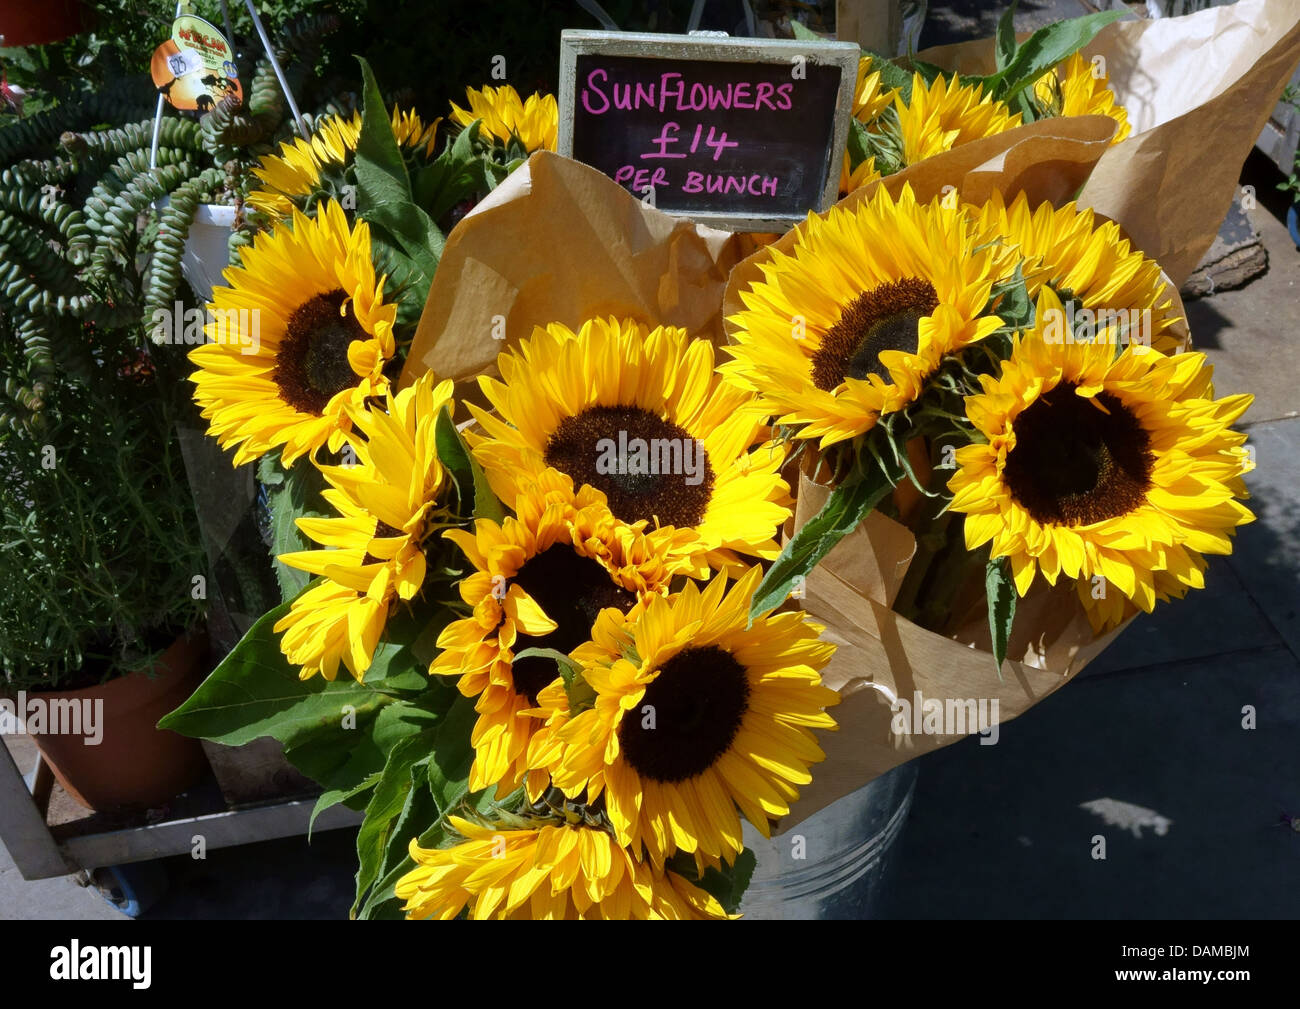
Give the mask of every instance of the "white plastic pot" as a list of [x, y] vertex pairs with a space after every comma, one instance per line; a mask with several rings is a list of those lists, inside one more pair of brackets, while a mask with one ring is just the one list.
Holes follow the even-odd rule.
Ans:
[[228, 241], [235, 225], [236, 208], [232, 206], [200, 204], [188, 236], [182, 261], [182, 273], [196, 295], [205, 302], [210, 301], [213, 287], [223, 285], [222, 271], [229, 265], [229, 252]]
[[[225, 205], [200, 204], [190, 227], [181, 261], [182, 274], [198, 299], [205, 303], [210, 301], [214, 286], [223, 285], [222, 271], [229, 265], [228, 241], [235, 225], [236, 207]], [[161, 211], [169, 205], [170, 199], [165, 197], [155, 202], [155, 207]]]

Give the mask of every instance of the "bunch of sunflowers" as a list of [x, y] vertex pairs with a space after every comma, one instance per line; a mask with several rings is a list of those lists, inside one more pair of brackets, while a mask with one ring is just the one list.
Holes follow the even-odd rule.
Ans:
[[[900, 78], [898, 68], [864, 56], [860, 59], [853, 106], [854, 132], [862, 146], [853, 145], [845, 152], [840, 189], [846, 192], [967, 143], [1002, 133], [1040, 118], [1103, 115], [1115, 121], [1116, 129], [1111, 143], [1120, 143], [1131, 133], [1126, 111], [1116, 100], [1103, 69], [1076, 53], [1038, 79], [1024, 99], [1025, 111], [1015, 111], [1009, 103], [995, 98], [981, 83], [965, 83], [956, 75], [937, 72], [927, 77], [918, 72]], [[887, 73], [896, 84], [887, 87], [881, 80]], [[867, 154], [860, 159], [853, 156], [860, 150]]]
[[[393, 297], [377, 264], [420, 257], [395, 217], [367, 188], [380, 171], [418, 205], [420, 163], [435, 164], [435, 126], [369, 102], [361, 120], [328, 124], [262, 167], [266, 191], [251, 201], [274, 219], [215, 293], [213, 309], [260, 312], [260, 347], [218, 341], [193, 351], [195, 393], [214, 434], [239, 464], [278, 453], [282, 466], [317, 474], [328, 511], [296, 521], [313, 546], [278, 558], [313, 580], [263, 619], [170, 724], [179, 730], [239, 742], [203, 720], [223, 694], [274, 678], [284, 699], [258, 726], [307, 759], [332, 802], [363, 808], [356, 913], [366, 917], [720, 918], [734, 916], [752, 867], [741, 819], [766, 836], [811, 780], [838, 696], [821, 678], [836, 649], [797, 603], [799, 581], [874, 509], [910, 526], [927, 549], [898, 605], [929, 629], [950, 633], [961, 586], [978, 582], [1000, 668], [1018, 597], [1065, 578], [1098, 632], [1203, 584], [1204, 554], [1227, 553], [1244, 509], [1245, 437], [1231, 429], [1251, 397], [1215, 398], [1204, 356], [1188, 352], [1172, 292], [1158, 265], [1088, 211], [995, 196], [979, 203], [876, 189], [799, 226], [787, 248], [761, 250], [760, 277], [740, 292], [744, 308], [727, 319], [730, 343], [641, 320], [593, 317], [574, 328], [546, 319], [467, 390], [429, 374], [403, 376], [403, 318], [424, 303], [418, 284]], [[864, 60], [857, 118], [895, 169], [1018, 123], [1021, 113], [943, 77], [887, 92]], [[555, 101], [502, 89], [473, 93], [442, 158], [479, 141], [502, 170], [555, 141]], [[1101, 110], [1123, 124], [1123, 111], [1075, 56], [1027, 95], [1058, 115]], [[795, 530], [792, 488], [803, 474], [831, 485], [825, 506]], [[359, 216], [344, 209], [328, 179], [352, 173], [362, 191]], [[443, 186], [439, 208], [482, 195]], [[854, 188], [877, 178], [856, 163]]]
[[[820, 449], [813, 468], [828, 468], [836, 487], [822, 510], [796, 533], [761, 587], [760, 600], [785, 592], [875, 507], [905, 521], [939, 558], [936, 567], [913, 562], [908, 598], [924, 606], [906, 614], [934, 630], [954, 630], [964, 619], [949, 606], [962, 585], [950, 568], [972, 561], [987, 581], [995, 657], [1001, 663], [1017, 596], [1027, 595], [1039, 574], [1050, 585], [1067, 578], [1098, 633], [1203, 583], [1204, 554], [1228, 553], [1234, 527], [1250, 520], [1241, 475], [1251, 467], [1244, 436], [1230, 429], [1252, 401], [1246, 394], [1215, 400], [1205, 355], [1185, 352], [1171, 289], [1156, 263], [1132, 247], [1116, 226], [1072, 205], [1030, 207], [1023, 194], [1008, 206], [997, 192], [981, 205], [941, 198], [922, 205], [905, 185], [896, 199], [882, 186], [853, 208], [837, 208], [800, 226], [790, 251], [769, 250], [760, 281], [740, 293], [745, 309], [731, 318], [731, 360], [720, 368], [730, 381], [754, 393], [782, 438]], [[896, 492], [911, 486], [924, 502], [911, 510]], [[1008, 599], [1011, 612], [994, 615], [996, 600]]]
[[[1018, 89], [1013, 75], [1005, 76], [1012, 58], [999, 59], [1002, 73], [989, 78], [965, 78], [924, 63], [909, 71], [881, 57], [863, 54], [859, 60], [848, 143], [842, 162], [839, 187], [841, 196], [962, 145], [999, 134], [1044, 118], [1104, 116], [1116, 123], [1111, 144], [1121, 143], [1131, 132], [1126, 111], [1111, 91], [1104, 61], [1087, 59], [1077, 50], [1040, 74], [1020, 78]], [[1104, 14], [1093, 22], [1098, 28], [1108, 20]]]

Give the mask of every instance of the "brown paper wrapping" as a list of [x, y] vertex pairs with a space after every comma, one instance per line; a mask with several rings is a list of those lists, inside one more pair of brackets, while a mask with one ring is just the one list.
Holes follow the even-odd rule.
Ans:
[[[1040, 586], [1018, 603], [1015, 629], [1006, 660], [999, 680], [989, 645], [987, 624], [981, 617], [954, 640], [921, 628], [890, 609], [915, 545], [910, 531], [879, 513], [875, 513], [842, 540], [806, 579], [801, 607], [826, 628], [823, 638], [837, 645], [837, 653], [822, 674], [826, 684], [840, 694], [841, 701], [832, 711], [840, 729], [818, 736], [827, 759], [813, 768], [813, 778], [780, 826], [783, 832], [886, 771], [921, 754], [957, 741], [963, 736], [892, 732], [895, 697], [913, 704], [917, 690], [925, 700], [971, 699], [998, 702], [997, 723], [1006, 724], [1066, 682], [1120, 634], [1122, 627], [1095, 639], [1072, 585]], [[792, 528], [797, 529], [820, 509], [830, 491], [802, 476]]]
[[[1242, 166], [1300, 59], [1300, 0], [1241, 0], [1230, 6], [1215, 7], [1179, 18], [1117, 22], [1105, 28], [1083, 52], [1087, 57], [1102, 56], [1117, 100], [1125, 106], [1133, 130], [1127, 139], [1104, 153], [1080, 195], [1079, 203], [1119, 223], [1136, 246], [1160, 262], [1169, 277], [1180, 287], [1208, 251], [1230, 206]], [[986, 74], [994, 70], [994, 45], [991, 39], [926, 50], [918, 57], [959, 73]]]
[[600, 172], [549, 152], [537, 152], [451, 231], [403, 372], [403, 387], [428, 370], [460, 382], [495, 370], [496, 355], [531, 334], [534, 327], [558, 321], [574, 328], [594, 316], [630, 317], [651, 325], [675, 325], [719, 342], [722, 334], [721, 297], [731, 268], [754, 247], [739, 236], [670, 216], [642, 203]]

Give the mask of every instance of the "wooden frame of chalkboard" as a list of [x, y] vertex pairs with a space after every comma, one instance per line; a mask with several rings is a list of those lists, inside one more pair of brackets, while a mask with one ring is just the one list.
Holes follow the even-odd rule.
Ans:
[[[651, 192], [658, 209], [724, 230], [766, 232], [783, 231], [803, 220], [809, 210], [823, 211], [836, 201], [856, 82], [859, 46], [845, 42], [732, 38], [720, 35], [677, 35], [565, 30], [561, 39], [558, 152], [599, 169], [639, 197]], [[612, 111], [620, 116], [598, 121], [596, 117]]]

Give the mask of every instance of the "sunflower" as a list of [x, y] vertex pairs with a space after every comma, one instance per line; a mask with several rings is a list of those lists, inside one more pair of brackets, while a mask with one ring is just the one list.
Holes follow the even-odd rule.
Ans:
[[359, 465], [319, 468], [330, 486], [322, 495], [339, 513], [338, 517], [298, 518], [297, 524], [310, 539], [328, 549], [282, 554], [279, 559], [287, 565], [323, 577], [323, 581], [295, 599], [290, 610], [273, 628], [282, 634], [281, 647], [289, 661], [301, 667], [300, 677], [305, 680], [318, 673], [334, 681], [340, 660], [359, 682], [372, 662], [375, 646], [397, 601], [413, 599], [425, 579], [424, 541], [430, 533], [447, 475], [435, 452], [434, 427], [443, 406], [451, 408], [452, 381], [435, 384], [431, 372], [400, 393], [387, 395], [387, 411], [353, 411], [356, 427], [365, 437], [350, 439]]
[[984, 94], [980, 85], [963, 85], [957, 78], [940, 75], [928, 87], [920, 74], [914, 74], [910, 98], [904, 102], [901, 92], [894, 93], [893, 100], [898, 117], [902, 140], [904, 165], [911, 165], [972, 141], [997, 134], [1021, 125], [1021, 117], [1002, 102]]
[[894, 96], [892, 91], [881, 87], [881, 73], [871, 71], [872, 58], [863, 54], [859, 60], [852, 110], [852, 116], [867, 126], [872, 123], [891, 105]]
[[[1229, 554], [1235, 527], [1254, 518], [1235, 498], [1245, 497], [1241, 448], [1246, 436], [1230, 429], [1253, 399], [1246, 394], [1214, 400], [1210, 369], [1201, 354], [1166, 355], [1143, 347], [1129, 347], [1117, 356], [1112, 343], [1051, 341], [1045, 335], [1052, 313], [1063, 313], [1062, 301], [1046, 286], [1039, 295], [1035, 328], [1017, 339], [999, 377], [984, 376], [982, 393], [966, 399], [966, 414], [986, 441], [957, 449], [951, 509], [963, 513], [967, 549], [990, 543], [992, 557], [1008, 557], [1019, 595], [1026, 594], [1037, 572], [1054, 585], [1059, 575], [1091, 585], [1097, 575], [1141, 611], [1150, 612], [1157, 600], [1203, 585], [1201, 554]], [[1100, 623], [1122, 616], [1122, 601], [1106, 590], [1102, 606], [1089, 606]]]
[[1107, 74], [1095, 74], [1093, 63], [1084, 59], [1081, 53], [1077, 52], [1062, 64], [1042, 76], [1035, 84], [1035, 99], [1048, 116], [1066, 116], [1103, 115], [1115, 121], [1118, 128], [1110, 144], [1118, 144], [1131, 133], [1126, 110], [1109, 88]]
[[799, 438], [820, 438], [822, 447], [853, 438], [872, 427], [881, 414], [898, 411], [915, 399], [943, 356], [987, 336], [1003, 324], [997, 316], [984, 315], [994, 283], [1010, 272], [1010, 251], [990, 240], [996, 236], [971, 225], [953, 202], [919, 204], [907, 185], [895, 200], [882, 185], [854, 208], [833, 208], [825, 217], [809, 216], [789, 254], [773, 251], [762, 278], [740, 294], [746, 309], [729, 318], [737, 343], [724, 349], [735, 358], [718, 369], [737, 386], [757, 393], [766, 412], [797, 428]]
[[868, 157], [858, 165], [857, 169], [850, 169], [851, 158], [846, 150], [842, 163], [842, 167], [839, 185], [839, 194], [842, 198], [857, 189], [876, 181], [881, 178], [881, 174], [876, 170], [874, 157]]
[[[1081, 579], [1075, 583], [1077, 594], [1096, 635], [1116, 627], [1140, 611], [1128, 597], [1117, 591], [1111, 592], [1106, 581], [1102, 576], [1095, 576], [1090, 579]], [[1184, 581], [1164, 570], [1153, 571], [1153, 589], [1156, 602], [1166, 602], [1184, 597], [1190, 589], [1204, 587], [1203, 573], [1207, 566], [1206, 558], [1193, 552], [1190, 556], [1194, 570], [1187, 572]]]
[[223, 275], [230, 286], [215, 288], [210, 309], [215, 319], [206, 329], [213, 341], [190, 351], [196, 399], [222, 448], [235, 447], [234, 465], [244, 464], [283, 444], [284, 465], [325, 445], [338, 452], [351, 425], [346, 408], [386, 393], [395, 352], [393, 333], [397, 308], [383, 300], [383, 279], [375, 276], [368, 225], [359, 221], [351, 230], [342, 207], [329, 200], [312, 219], [295, 210], [289, 222], [258, 236], [242, 253], [243, 266], [228, 268]]
[[[301, 199], [315, 193], [322, 185], [324, 173], [331, 169], [342, 169], [348, 165], [357, 146], [362, 120], [358, 111], [349, 118], [331, 116], [318, 120], [310, 138], [297, 138], [281, 143], [279, 155], [266, 155], [252, 171], [263, 185], [248, 194], [246, 202], [272, 220], [286, 219]], [[391, 116], [391, 124], [399, 147], [422, 154], [426, 158], [433, 157], [439, 119], [427, 127], [414, 111], [404, 111], [394, 107]]]
[[549, 94], [534, 93], [525, 102], [509, 84], [498, 87], [485, 86], [482, 90], [466, 88], [468, 111], [451, 102], [451, 121], [463, 127], [481, 119], [481, 132], [508, 148], [514, 140], [529, 154], [538, 150], [555, 151], [557, 147], [558, 125], [558, 108], [556, 98]]
[[[515, 660], [514, 653], [529, 648], [548, 648], [567, 653], [588, 639], [595, 616], [603, 607], [631, 608], [641, 597], [666, 592], [673, 577], [684, 572], [684, 563], [672, 559], [673, 530], [644, 531], [644, 522], [631, 526], [615, 521], [597, 492], [585, 486], [575, 493], [571, 479], [554, 470], [543, 472], [514, 501], [517, 518], [506, 517], [502, 524], [479, 519], [474, 532], [450, 529], [444, 535], [459, 546], [475, 569], [460, 582], [460, 596], [474, 613], [445, 627], [436, 644], [442, 650], [429, 672], [459, 677], [458, 687], [465, 697], [476, 697], [479, 716], [470, 740], [476, 751], [469, 784], [473, 791], [503, 781], [512, 789], [525, 777], [525, 757], [530, 738], [540, 723], [524, 713], [534, 707], [538, 692], [556, 677], [555, 661], [537, 656]], [[527, 775], [530, 797], [537, 798], [546, 781], [544, 773]]]
[[632, 524], [643, 520], [680, 531], [675, 547], [692, 555], [695, 575], [703, 577], [710, 565], [736, 564], [734, 552], [770, 558], [780, 553], [773, 536], [789, 515], [788, 487], [779, 474], [785, 451], [765, 441], [766, 429], [751, 395], [725, 383], [714, 373], [714, 347], [706, 340], [691, 340], [684, 330], [670, 327], [646, 328], [634, 320], [588, 320], [576, 334], [560, 324], [535, 329], [532, 337], [497, 359], [502, 380], [479, 378], [480, 387], [497, 414], [470, 407], [483, 432], [468, 437], [495, 491], [508, 505], [549, 466], [565, 472], [578, 484], [597, 488], [618, 520]]
[[1150, 345], [1167, 354], [1183, 349], [1171, 327], [1177, 322], [1171, 286], [1164, 280], [1159, 263], [1133, 248], [1114, 222], [1097, 219], [1093, 211], [1070, 203], [1058, 209], [1045, 202], [1031, 210], [1023, 192], [1007, 207], [1001, 194], [995, 190], [985, 204], [967, 208], [983, 227], [999, 234], [1025, 258], [1022, 268], [1030, 296], [1035, 299], [1043, 284], [1050, 284], [1062, 297], [1071, 298], [1093, 313], [1097, 324], [1120, 318], [1134, 324], [1125, 339]]
[[[749, 619], [750, 602], [762, 572], [756, 565], [727, 590], [726, 576], [717, 574], [702, 591], [692, 582], [670, 598], [651, 597], [626, 616], [613, 609], [600, 613], [590, 642], [574, 653], [595, 696], [595, 706], [563, 719], [546, 764], [553, 781], [567, 796], [601, 803], [619, 841], [635, 850], [643, 843], [655, 866], [679, 849], [692, 854], [703, 867], [734, 856], [743, 849], [738, 808], [766, 837], [772, 820], [787, 814], [800, 786], [812, 781], [808, 766], [825, 758], [811, 730], [836, 728], [825, 708], [838, 702], [838, 694], [821, 684], [819, 673], [836, 649], [818, 639], [821, 629], [797, 611]], [[554, 689], [541, 699], [543, 715], [565, 703]]]
[[408, 851], [417, 865], [397, 882], [394, 894], [404, 901], [408, 919], [455, 919], [468, 905], [470, 918], [669, 920], [722, 919], [729, 917], [717, 900], [673, 871], [637, 860], [605, 830], [584, 825], [550, 824], [523, 827], [480, 825], [452, 815], [448, 820], [464, 840], [446, 849], [423, 849], [413, 838]]

